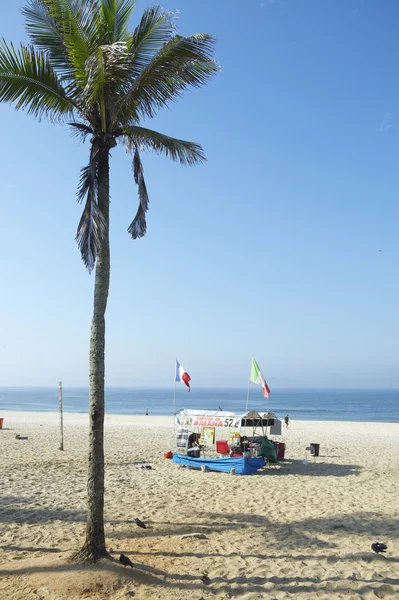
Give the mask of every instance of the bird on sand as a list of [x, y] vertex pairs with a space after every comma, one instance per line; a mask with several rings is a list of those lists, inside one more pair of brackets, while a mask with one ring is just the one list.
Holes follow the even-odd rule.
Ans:
[[201, 578], [201, 580], [204, 584], [205, 585], [209, 585], [210, 583], [210, 578], [208, 576], [207, 572], [204, 572]]
[[144, 524], [139, 518], [136, 518], [135, 521], [136, 525], [144, 529], [146, 528], [145, 522]]
[[377, 542], [376, 542], [371, 545], [372, 550], [377, 554], [381, 553], [385, 553], [387, 549], [387, 545], [383, 543]]
[[129, 566], [133, 568], [134, 566], [132, 562], [126, 555], [122, 554], [121, 553], [119, 559], [122, 565], [126, 567]]

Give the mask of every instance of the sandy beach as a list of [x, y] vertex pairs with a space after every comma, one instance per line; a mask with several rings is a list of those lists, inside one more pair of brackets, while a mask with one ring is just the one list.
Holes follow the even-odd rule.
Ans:
[[[88, 420], [86, 415], [64, 415], [65, 452], [60, 452], [58, 414], [1, 411], [5, 421], [0, 436], [1, 491], [0, 520], [0, 600], [76, 600], [171, 598], [199, 600], [205, 598], [278, 599], [399, 598], [399, 424], [293, 421], [280, 439], [286, 443], [286, 460], [248, 477], [183, 469], [162, 457], [173, 446], [173, 426], [171, 417], [106, 415], [106, 478], [105, 516], [107, 546], [117, 560], [121, 551], [129, 556], [136, 567], [130, 570], [109, 561], [83, 568], [67, 562], [72, 552], [81, 546], [85, 527]], [[305, 449], [311, 441], [320, 443], [320, 457], [304, 465]], [[370, 544], [379, 540], [389, 545], [386, 557], [372, 554]], [[141, 530], [134, 523], [137, 516], [149, 526]], [[151, 464], [152, 470], [139, 470], [139, 464]], [[16, 434], [29, 436], [27, 440], [16, 440]], [[202, 580], [204, 572], [209, 579], [206, 586]]]

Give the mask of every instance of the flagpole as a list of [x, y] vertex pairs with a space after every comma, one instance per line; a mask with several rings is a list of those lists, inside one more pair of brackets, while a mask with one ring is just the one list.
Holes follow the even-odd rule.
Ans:
[[174, 382], [174, 387], [173, 404], [173, 419], [175, 423], [176, 404], [176, 382]]
[[175, 433], [176, 427], [175, 421], [176, 405], [176, 366], [175, 364], [174, 377], [174, 385], [173, 404], [173, 432], [174, 440], [176, 437]]

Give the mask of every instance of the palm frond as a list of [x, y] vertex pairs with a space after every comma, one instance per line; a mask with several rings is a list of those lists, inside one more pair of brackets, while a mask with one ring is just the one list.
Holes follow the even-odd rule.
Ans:
[[138, 186], [139, 206], [134, 219], [130, 225], [128, 231], [134, 240], [145, 236], [147, 227], [146, 222], [146, 213], [148, 209], [149, 199], [147, 190], [144, 178], [143, 169], [139, 153], [136, 146], [134, 153], [133, 164], [134, 179]]
[[123, 128], [123, 133], [126, 135], [133, 145], [154, 151], [158, 153], [163, 154], [185, 166], [193, 166], [205, 162], [206, 158], [202, 148], [199, 144], [170, 137], [150, 129], [137, 126], [131, 126]]
[[89, 165], [81, 169], [81, 175], [77, 195], [79, 203], [86, 199], [85, 206], [77, 230], [76, 240], [84, 263], [90, 272], [94, 267], [99, 247], [104, 233], [105, 225], [104, 218], [99, 208], [97, 200], [98, 192], [98, 179], [97, 175], [98, 167], [99, 142], [95, 140], [92, 145]]
[[103, 35], [102, 44], [112, 44], [119, 41], [127, 41], [130, 37], [127, 29], [130, 17], [135, 5], [135, 0], [101, 0], [100, 17], [103, 29]]
[[100, 42], [99, 34], [101, 30], [100, 25], [101, 21], [99, 16], [100, 0], [45, 0], [47, 3], [56, 1], [61, 2], [65, 2], [69, 8], [69, 15], [72, 14], [74, 18], [75, 24], [79, 31], [81, 36], [85, 41], [86, 45], [93, 48], [95, 44]]
[[126, 44], [123, 42], [116, 42], [111, 45], [99, 46], [86, 63], [87, 82], [82, 94], [82, 98], [88, 108], [97, 107], [101, 115], [102, 129], [105, 132], [107, 123], [107, 104], [112, 111], [113, 90], [119, 90], [124, 83], [128, 70]]
[[46, 55], [30, 46], [21, 45], [18, 50], [14, 48], [13, 44], [7, 45], [4, 39], [0, 43], [0, 102], [14, 103], [16, 109], [25, 109], [39, 119], [44, 115], [51, 120], [57, 120], [64, 116], [70, 116], [76, 107], [73, 101], [68, 97]]
[[80, 138], [84, 141], [87, 137], [89, 135], [93, 135], [94, 133], [93, 129], [90, 127], [82, 123], [78, 122], [69, 122], [68, 124], [72, 129], [72, 133], [75, 137], [79, 137]]
[[77, 84], [85, 85], [85, 63], [96, 45], [96, 32], [98, 28], [97, 6], [99, 0], [29, 0], [27, 7], [23, 8], [23, 13], [26, 18], [26, 29], [34, 44], [47, 54], [54, 69], [59, 70], [67, 80], [75, 79]]
[[175, 33], [175, 28], [173, 22], [174, 13], [168, 12], [163, 12], [159, 6], [154, 6], [144, 10], [142, 17], [139, 24], [136, 28], [131, 39], [130, 53], [131, 59], [131, 78], [138, 77], [167, 42], [169, 42]]
[[207, 83], [219, 70], [217, 63], [211, 58], [215, 41], [212, 35], [206, 34], [196, 34], [188, 37], [174, 36], [151, 61], [138, 78], [133, 81], [129, 91], [120, 99], [117, 113], [121, 121], [127, 118], [128, 114], [153, 118], [157, 111], [166, 106], [169, 101], [179, 98], [188, 86], [199, 87]]
[[45, 0], [28, 0], [27, 5], [22, 10], [26, 23], [26, 30], [33, 43], [40, 49], [46, 52], [54, 68], [62, 70], [64, 72], [70, 72], [70, 66], [68, 63], [67, 49], [63, 38], [53, 17], [51, 16]]
[[104, 95], [105, 79], [105, 59], [102, 47], [99, 47], [93, 55], [88, 60], [86, 64], [87, 78], [87, 82], [83, 92], [83, 98], [89, 108], [94, 106], [96, 102], [99, 107], [101, 115], [102, 131], [105, 131], [106, 124], [105, 101]]

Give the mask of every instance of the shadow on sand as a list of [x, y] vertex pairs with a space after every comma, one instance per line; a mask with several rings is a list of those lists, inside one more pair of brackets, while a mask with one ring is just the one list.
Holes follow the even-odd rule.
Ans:
[[[28, 573], [42, 573], [44, 581], [47, 574], [69, 572], [74, 579], [81, 570], [108, 574], [116, 578], [123, 576], [126, 582], [155, 588], [160, 586], [188, 594], [196, 590], [202, 590], [206, 587], [201, 579], [204, 560], [208, 563], [213, 557], [225, 560], [241, 556], [241, 552], [230, 552], [223, 555], [209, 552], [186, 552], [140, 551], [136, 540], [145, 537], [179, 536], [189, 533], [203, 532], [210, 536], [214, 533], [229, 531], [234, 532], [256, 528], [264, 538], [264, 543], [257, 546], [267, 549], [267, 553], [261, 552], [248, 555], [265, 562], [265, 572], [262, 576], [210, 577], [209, 588], [236, 596], [251, 593], [266, 595], [270, 590], [296, 594], [325, 593], [329, 598], [348, 593], [365, 594], [377, 588], [381, 590], [379, 597], [394, 597], [396, 592], [394, 586], [399, 586], [399, 579], [385, 575], [364, 579], [357, 575], [346, 584], [341, 576], [294, 576], [267, 575], [267, 564], [274, 560], [303, 561], [310, 562], [318, 567], [334, 563], [351, 563], [353, 568], [364, 562], [376, 562], [376, 568], [387, 567], [399, 562], [397, 558], [376, 556], [369, 550], [369, 543], [375, 538], [382, 539], [386, 536], [399, 536], [397, 520], [376, 513], [360, 512], [334, 519], [321, 517], [299, 520], [288, 524], [276, 523], [267, 516], [241, 513], [235, 514], [211, 514], [205, 512], [200, 515], [201, 522], [179, 523], [149, 522], [149, 529], [140, 530], [131, 523], [126, 532], [126, 525], [114, 536], [125, 539], [135, 538], [135, 542], [118, 549], [132, 558], [135, 569], [124, 569], [117, 560], [103, 561], [94, 565], [69, 564], [62, 557], [59, 564], [28, 566], [0, 570], [0, 576], [15, 576]], [[347, 535], [352, 533], [365, 536], [365, 553], [340, 555], [336, 542], [316, 539], [319, 532], [326, 534], [334, 533], [334, 540], [341, 533]], [[156, 556], [170, 557], [174, 567], [168, 570], [160, 569], [145, 564], [142, 560], [151, 560]], [[179, 573], [176, 567], [176, 558], [186, 559], [194, 558], [193, 574]], [[60, 550], [47, 548], [26, 548], [15, 546], [2, 546], [4, 550], [55, 552]], [[290, 554], [280, 550], [289, 542], [291, 546], [302, 548], [302, 552]], [[60, 518], [59, 511], [49, 511], [47, 519]], [[74, 514], [74, 518], [81, 519], [81, 515]]]
[[257, 472], [256, 475], [265, 476], [284, 476], [288, 474], [316, 477], [342, 477], [354, 475], [359, 475], [362, 469], [360, 465], [328, 463], [322, 462], [319, 456], [316, 460], [310, 459], [306, 465], [303, 460], [291, 459], [287, 459], [275, 465], [271, 465]]
[[[248, 577], [244, 575], [237, 577], [210, 577], [208, 587], [215, 592], [222, 589], [226, 593], [236, 596], [250, 593], [267, 594], [264, 586], [268, 584], [268, 593], [271, 585], [273, 590], [297, 594], [304, 593], [325, 592], [329, 598], [350, 592], [360, 595], [382, 586], [383, 593], [379, 597], [396, 593], [392, 585], [399, 586], [399, 579], [388, 577], [380, 577], [376, 579], [367, 579], [357, 578], [352, 580], [356, 582], [355, 591], [337, 576], [322, 578], [318, 577], [288, 576], [255, 576]], [[93, 565], [67, 564], [63, 563], [30, 567], [24, 566], [20, 569], [6, 569], [0, 570], [0, 576], [18, 576], [22, 574], [28, 574], [39, 573], [44, 575], [55, 573], [69, 573], [75, 580], [79, 571], [91, 571], [95, 573], [107, 573], [112, 574], [119, 579], [122, 575], [128, 584], [130, 580], [136, 584], [173, 589], [188, 593], [197, 590], [203, 590], [205, 586], [201, 579], [201, 565], [199, 564], [195, 574], [182, 574], [174, 572], [169, 572], [136, 562], [134, 569], [124, 569], [117, 560], [105, 560]], [[135, 549], [124, 549], [125, 553], [133, 554]], [[350, 557], [342, 557], [343, 560]]]

